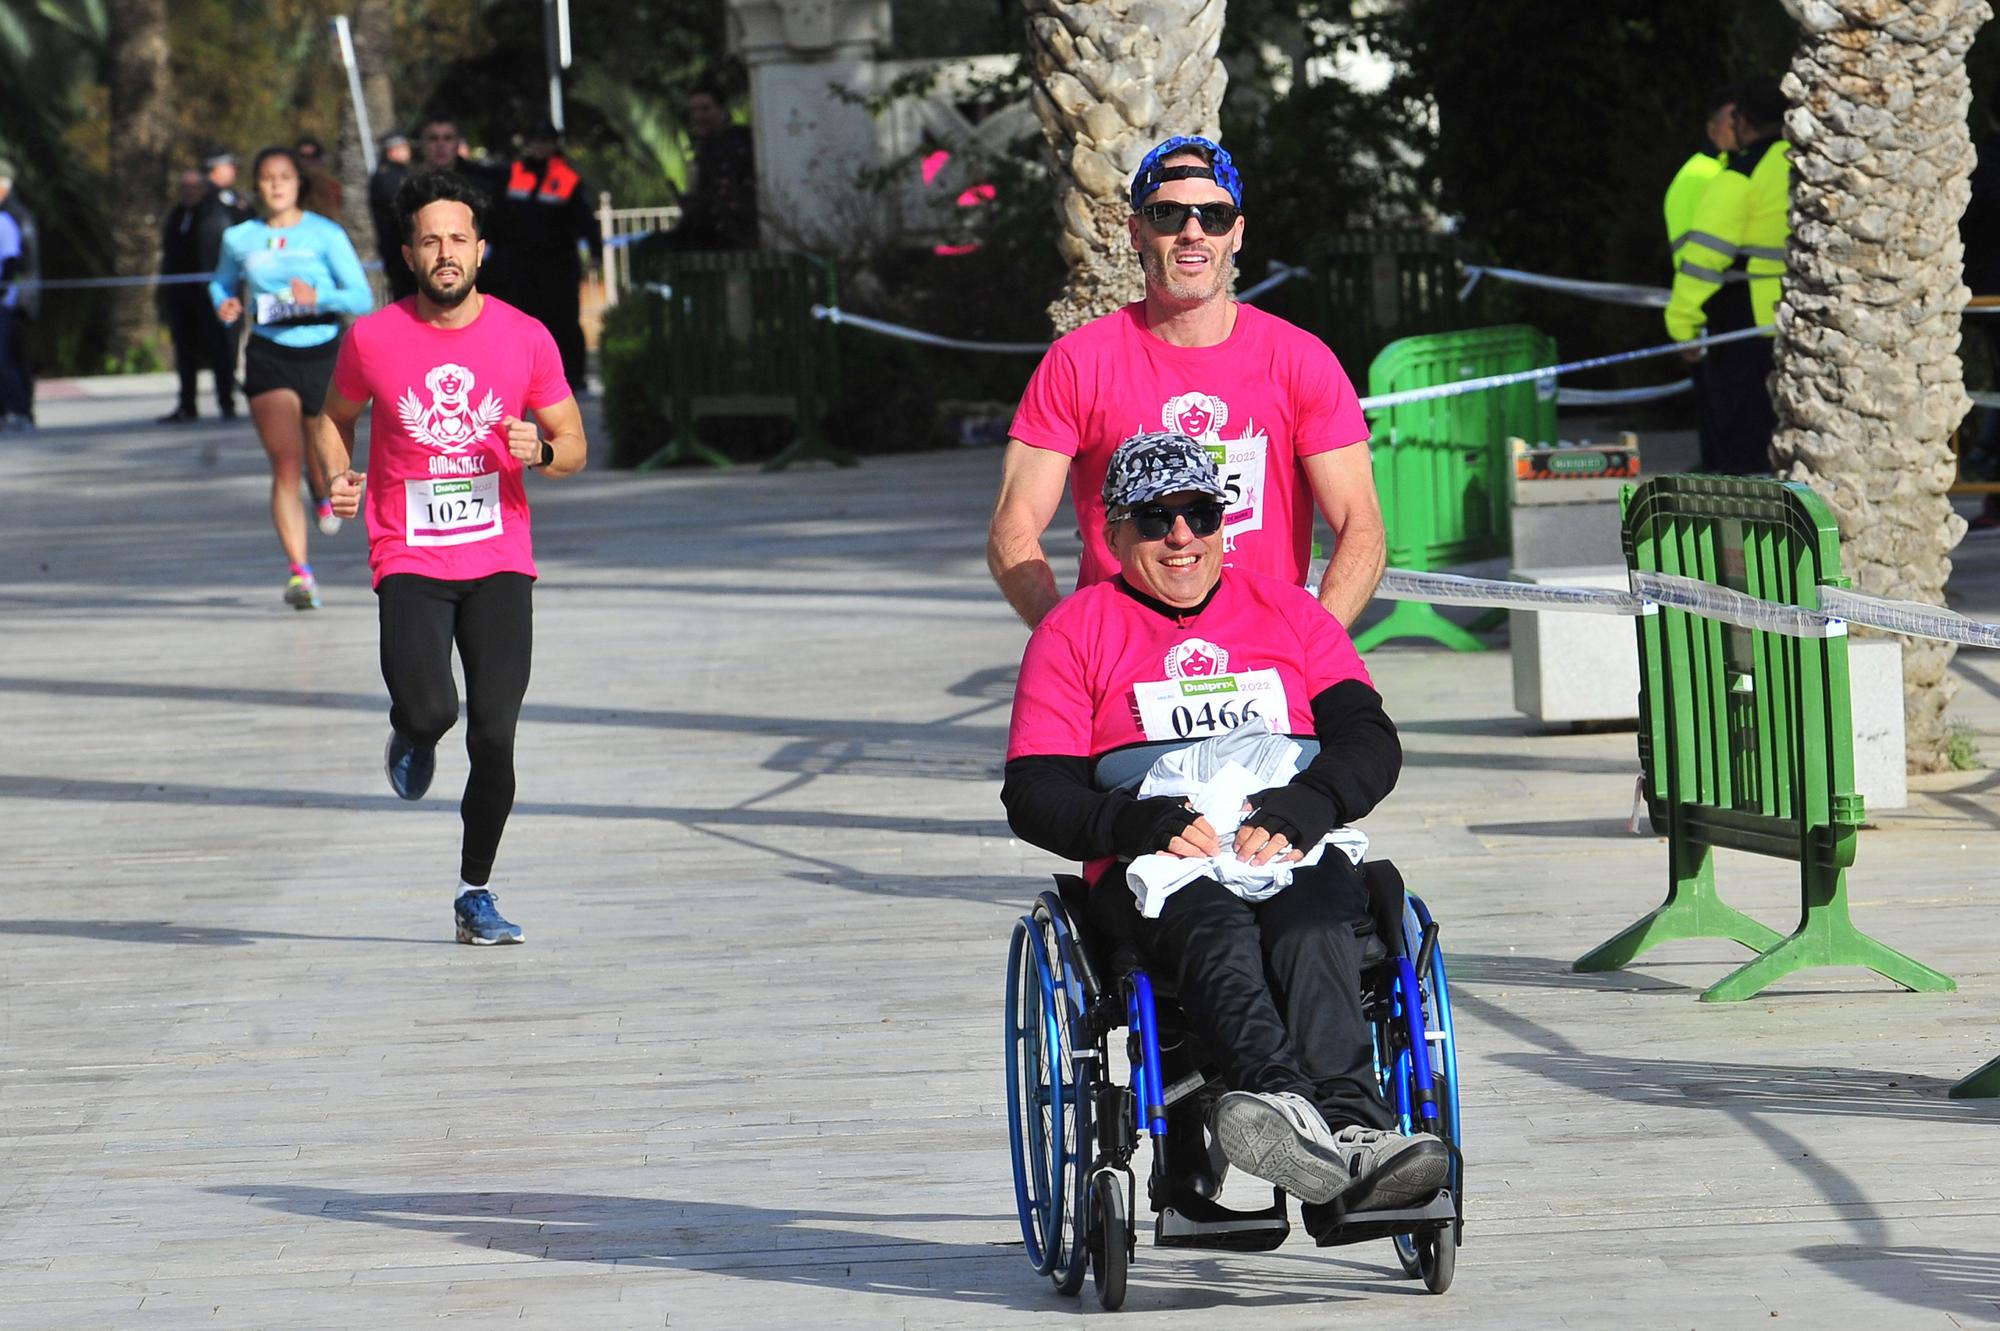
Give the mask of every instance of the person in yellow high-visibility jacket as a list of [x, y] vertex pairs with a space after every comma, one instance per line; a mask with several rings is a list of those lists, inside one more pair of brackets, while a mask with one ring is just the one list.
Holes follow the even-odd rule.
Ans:
[[1676, 173], [1664, 196], [1663, 207], [1669, 250], [1676, 264], [1700, 198], [1707, 186], [1726, 166], [1729, 154], [1736, 146], [1733, 123], [1736, 88], [1730, 85], [1715, 90], [1708, 98], [1704, 134], [1711, 150], [1694, 152]]
[[1741, 476], [1771, 471], [1769, 448], [1777, 425], [1767, 383], [1771, 368], [1775, 318], [1789, 238], [1790, 144], [1781, 137], [1786, 102], [1776, 79], [1759, 78], [1739, 87], [1732, 121], [1738, 145], [1726, 165], [1703, 191], [1680, 249], [1666, 319], [1668, 333], [1675, 341], [1689, 341], [1705, 328], [1711, 334], [1758, 327], [1766, 334], [1683, 354], [1702, 363], [1696, 382], [1704, 438], [1712, 441], [1713, 456], [1703, 456], [1703, 468]]

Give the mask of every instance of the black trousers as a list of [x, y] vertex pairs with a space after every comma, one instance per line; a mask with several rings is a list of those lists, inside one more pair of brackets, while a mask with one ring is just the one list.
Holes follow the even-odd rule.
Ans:
[[1731, 475], [1770, 475], [1773, 469], [1769, 452], [1777, 424], [1768, 384], [1773, 362], [1773, 339], [1761, 336], [1710, 347], [1695, 378], [1698, 416], [1704, 469]]
[[466, 884], [486, 885], [516, 792], [513, 755], [516, 727], [529, 678], [532, 643], [532, 579], [521, 573], [502, 573], [475, 580], [447, 581], [411, 574], [389, 574], [378, 585], [381, 669], [391, 698], [390, 723], [397, 733], [419, 746], [435, 745], [458, 719], [459, 701], [451, 667], [451, 647], [456, 643], [466, 679], [467, 749], [471, 767], [461, 803], [463, 830], [460, 873]]
[[512, 300], [525, 312], [542, 322], [556, 342], [563, 364], [565, 376], [573, 392], [581, 391], [585, 384], [586, 364], [586, 346], [580, 323], [580, 294], [581, 272], [575, 267], [559, 263], [537, 263], [529, 259], [512, 272]]
[[1390, 1127], [1395, 1122], [1380, 1095], [1373, 1067], [1372, 1036], [1362, 1012], [1360, 982], [1364, 943], [1359, 931], [1370, 927], [1365, 883], [1345, 855], [1330, 850], [1320, 865], [1298, 871], [1290, 887], [1262, 903], [1247, 903], [1211, 879], [1201, 879], [1169, 896], [1159, 920], [1144, 920], [1121, 874], [1114, 871], [1091, 890], [1090, 913], [1094, 934], [1131, 937], [1148, 970], [1173, 982], [1189, 1026], [1232, 1090], [1299, 1093], [1317, 1105], [1330, 1126]]
[[179, 408], [192, 413], [196, 408], [198, 370], [209, 367], [214, 377], [218, 405], [225, 411], [233, 410], [235, 393], [236, 344], [230, 329], [216, 317], [205, 286], [197, 284], [177, 284], [166, 288], [164, 302], [179, 380]]

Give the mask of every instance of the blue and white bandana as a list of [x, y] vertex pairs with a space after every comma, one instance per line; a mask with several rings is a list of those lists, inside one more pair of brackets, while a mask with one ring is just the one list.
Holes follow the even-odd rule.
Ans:
[[[1232, 201], [1239, 209], [1242, 205], [1241, 181], [1230, 154], [1214, 141], [1199, 136], [1173, 136], [1152, 149], [1143, 160], [1131, 183], [1130, 200], [1132, 211], [1137, 213], [1148, 196], [1168, 181], [1188, 178], [1211, 179], [1228, 192]], [[1165, 168], [1160, 163], [1174, 153], [1188, 148], [1200, 148], [1212, 158], [1212, 165], [1181, 164]]]
[[1211, 453], [1192, 437], [1176, 430], [1138, 433], [1119, 444], [1109, 461], [1101, 496], [1108, 514], [1176, 493], [1195, 492], [1221, 499], [1228, 498]]

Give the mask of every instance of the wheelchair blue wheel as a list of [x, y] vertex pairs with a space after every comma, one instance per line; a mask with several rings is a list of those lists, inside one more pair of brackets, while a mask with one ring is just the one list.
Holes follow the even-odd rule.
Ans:
[[[1429, 1066], [1438, 1117], [1419, 1123], [1406, 1107], [1403, 1113], [1403, 1130], [1429, 1130], [1457, 1149], [1461, 1140], [1456, 1050], [1443, 948], [1435, 947], [1424, 970], [1417, 976], [1419, 1005], [1426, 1037], [1424, 1051], [1398, 1051], [1395, 1076], [1406, 1083], [1414, 1082], [1414, 1069], [1404, 1065], [1403, 1058], [1424, 1058]], [[1423, 1280], [1429, 1292], [1444, 1293], [1454, 1277], [1459, 1228], [1455, 1225], [1431, 1232], [1396, 1236], [1393, 1246], [1405, 1275]], [[1421, 899], [1411, 893], [1405, 910], [1405, 955], [1415, 959], [1420, 954], [1422, 937], [1433, 919]], [[1455, 1153], [1448, 1185], [1462, 1206], [1462, 1163]], [[1407, 1106], [1415, 1097], [1406, 1092], [1402, 1103]]]
[[1010, 945], [1006, 1029], [1009, 1129], [1017, 1207], [1027, 1256], [1037, 1272], [1051, 1277], [1059, 1291], [1073, 1295], [1081, 1286], [1087, 1268], [1084, 1171], [1089, 1145], [1089, 1086], [1080, 1084], [1071, 1044], [1077, 1009], [1067, 977], [1073, 970], [1066, 925], [1039, 910], [1018, 922]]

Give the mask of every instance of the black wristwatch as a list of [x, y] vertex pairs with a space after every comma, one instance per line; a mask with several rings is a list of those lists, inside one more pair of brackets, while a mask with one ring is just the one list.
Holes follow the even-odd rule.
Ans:
[[531, 465], [536, 468], [544, 468], [551, 464], [555, 457], [555, 451], [551, 442], [547, 440], [542, 440], [542, 451], [539, 460]]

